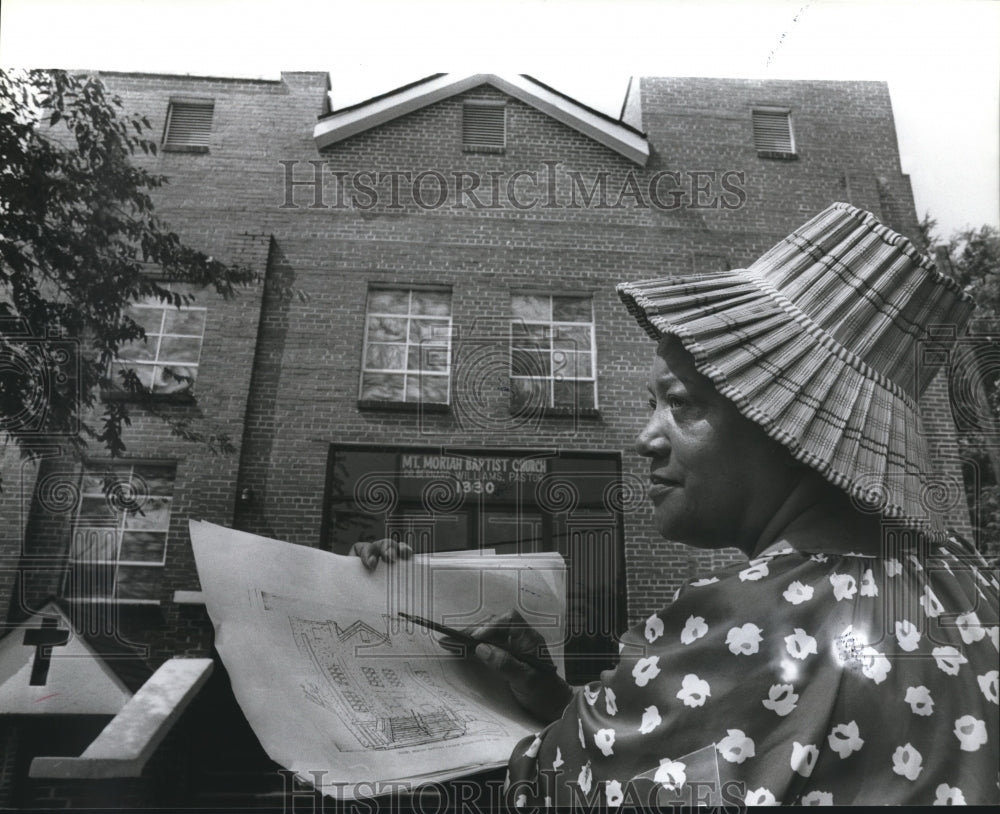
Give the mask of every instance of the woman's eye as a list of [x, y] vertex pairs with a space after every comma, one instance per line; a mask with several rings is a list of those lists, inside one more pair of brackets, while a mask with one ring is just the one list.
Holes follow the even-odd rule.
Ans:
[[655, 411], [657, 407], [657, 404], [656, 399], [651, 397], [648, 401], [647, 403], [650, 409]]
[[684, 399], [674, 395], [669, 395], [666, 400], [667, 405], [672, 409], [677, 409], [686, 406], [687, 403]]

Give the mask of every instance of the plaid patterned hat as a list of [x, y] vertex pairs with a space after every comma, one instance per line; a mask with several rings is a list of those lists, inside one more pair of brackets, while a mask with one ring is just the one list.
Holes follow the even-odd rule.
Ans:
[[959, 334], [972, 312], [974, 301], [902, 236], [882, 225], [873, 215], [845, 203], [835, 203], [774, 246], [747, 269], [619, 284], [620, 297], [652, 339], [674, 334], [694, 357], [697, 368], [745, 415], [791, 451], [793, 456], [851, 495], [861, 505], [912, 527], [941, 532], [941, 520], [931, 508], [941, 496], [931, 478], [933, 471], [916, 401], [943, 361], [942, 354], [917, 354], [928, 326], [949, 325]]

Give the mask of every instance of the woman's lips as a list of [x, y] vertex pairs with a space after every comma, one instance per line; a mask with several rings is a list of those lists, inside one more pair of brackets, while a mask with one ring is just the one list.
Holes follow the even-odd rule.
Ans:
[[655, 500], [660, 499], [679, 486], [678, 482], [652, 481], [647, 492], [650, 499]]

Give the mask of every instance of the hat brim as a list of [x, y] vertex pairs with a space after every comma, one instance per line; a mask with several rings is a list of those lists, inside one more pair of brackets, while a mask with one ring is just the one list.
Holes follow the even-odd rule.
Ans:
[[861, 511], [876, 512], [908, 527], [938, 534], [943, 532], [941, 513], [955, 496], [930, 477], [933, 470], [916, 403], [896, 385], [845, 348], [752, 270], [741, 269], [680, 278], [665, 278], [621, 284], [617, 289], [622, 301], [652, 339], [673, 334], [693, 356], [697, 368], [744, 415], [789, 450], [792, 455], [851, 496]]

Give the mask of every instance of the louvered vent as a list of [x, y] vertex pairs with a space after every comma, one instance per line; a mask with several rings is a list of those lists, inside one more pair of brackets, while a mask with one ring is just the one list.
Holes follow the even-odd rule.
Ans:
[[505, 106], [502, 104], [466, 102], [463, 106], [463, 119], [462, 130], [463, 148], [476, 151], [502, 151], [505, 146]]
[[164, 148], [208, 148], [214, 109], [214, 102], [200, 102], [196, 103], [172, 101], [169, 106], [164, 141]]
[[754, 143], [758, 154], [768, 157], [788, 157], [795, 155], [795, 146], [791, 126], [790, 115], [789, 111], [776, 111], [754, 110], [752, 114]]

